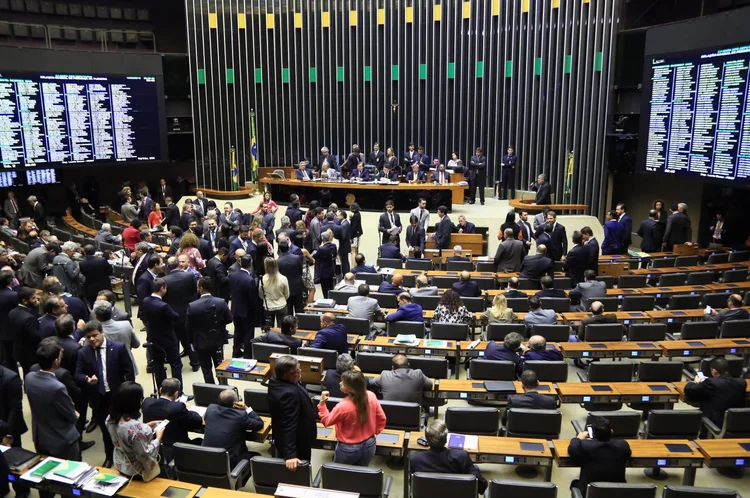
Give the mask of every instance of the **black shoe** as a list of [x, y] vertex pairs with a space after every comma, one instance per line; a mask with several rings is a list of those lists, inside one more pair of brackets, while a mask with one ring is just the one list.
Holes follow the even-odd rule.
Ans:
[[105, 460], [102, 466], [107, 468], [111, 468], [113, 467], [113, 463], [112, 460]]
[[198, 372], [200, 368], [200, 366], [198, 365], [192, 365], [192, 371], [194, 372]]
[[79, 444], [80, 451], [82, 452], [90, 448], [95, 445], [95, 441], [91, 441], [85, 442], [87, 441], [81, 441]]
[[481, 205], [484, 205], [486, 203], [483, 201], [481, 201]]
[[97, 427], [98, 423], [94, 420], [93, 420], [89, 422], [90, 423], [86, 426], [85, 431], [86, 433], [90, 433], [94, 431]]

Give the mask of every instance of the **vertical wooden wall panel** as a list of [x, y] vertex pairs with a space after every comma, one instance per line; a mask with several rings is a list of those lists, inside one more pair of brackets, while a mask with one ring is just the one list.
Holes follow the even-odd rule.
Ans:
[[248, 179], [250, 163], [250, 111], [257, 114], [257, 141], [261, 166], [292, 165], [307, 157], [316, 163], [321, 146], [329, 147], [332, 154], [345, 156], [355, 142], [366, 153], [377, 140], [383, 149], [392, 147], [400, 158], [410, 140], [425, 147], [427, 153], [446, 162], [454, 149], [466, 163], [475, 146], [483, 146], [490, 163], [488, 186], [500, 176], [499, 162], [508, 144], [514, 144], [519, 155], [516, 185], [525, 188], [540, 172], [548, 175], [558, 200], [563, 198], [567, 153], [574, 153], [573, 201], [591, 204], [593, 213], [602, 213], [605, 194], [604, 147], [620, 0], [585, 2], [581, 0], [512, 0], [470, 1], [468, 17], [464, 1], [425, 0], [186, 0], [196, 157], [196, 178], [199, 185], [230, 190], [230, 147], [237, 147], [241, 183]]

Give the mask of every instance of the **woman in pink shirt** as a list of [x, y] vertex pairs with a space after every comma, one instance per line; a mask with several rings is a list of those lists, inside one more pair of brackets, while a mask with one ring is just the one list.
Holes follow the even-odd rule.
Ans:
[[353, 370], [342, 373], [340, 388], [347, 396], [329, 412], [326, 403], [329, 396], [328, 390], [322, 393], [318, 409], [321, 422], [326, 427], [334, 425], [338, 442], [335, 451], [334, 462], [353, 465], [368, 466], [376, 451], [376, 436], [382, 432], [386, 424], [386, 417], [374, 393], [367, 390], [367, 381], [361, 372]]

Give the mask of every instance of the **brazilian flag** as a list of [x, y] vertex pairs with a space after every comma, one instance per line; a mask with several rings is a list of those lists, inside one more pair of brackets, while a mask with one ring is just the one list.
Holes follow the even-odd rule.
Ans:
[[565, 186], [563, 198], [563, 203], [567, 204], [571, 203], [572, 195], [572, 184], [574, 164], [574, 155], [572, 151], [567, 154], [567, 160], [565, 182]]
[[231, 148], [231, 162], [230, 166], [232, 186], [232, 191], [239, 191], [239, 172], [237, 163], [236, 150], [233, 145]]

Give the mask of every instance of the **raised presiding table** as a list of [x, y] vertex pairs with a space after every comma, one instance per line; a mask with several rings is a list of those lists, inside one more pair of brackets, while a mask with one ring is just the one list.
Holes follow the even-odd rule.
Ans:
[[[632, 454], [626, 466], [633, 468], [685, 468], [682, 484], [690, 486], [694, 485], [695, 479], [695, 469], [702, 467], [704, 456], [693, 441], [679, 439], [669, 440], [647, 439], [626, 440], [630, 446]], [[570, 440], [552, 440], [554, 457], [559, 467], [575, 467], [568, 453]]]
[[697, 356], [701, 357], [714, 356], [723, 356], [729, 354], [738, 355], [742, 355], [750, 353], [750, 339], [698, 339], [694, 340], [689, 340], [661, 341], [660, 344], [666, 358]]
[[659, 343], [646, 341], [628, 341], [624, 342], [567, 342], [559, 343], [559, 348], [565, 358], [657, 358], [662, 356], [662, 349]]
[[699, 451], [704, 455], [704, 463], [706, 467], [713, 468], [737, 468], [750, 466], [750, 439], [702, 439], [694, 441], [698, 446]]
[[535, 199], [511, 199], [508, 204], [513, 208], [520, 212], [521, 210], [536, 214], [543, 211], [546, 206], [551, 210], [559, 214], [563, 211], [586, 211], [589, 209], [589, 205], [585, 204], [564, 204], [560, 203], [552, 204], [535, 204]]

